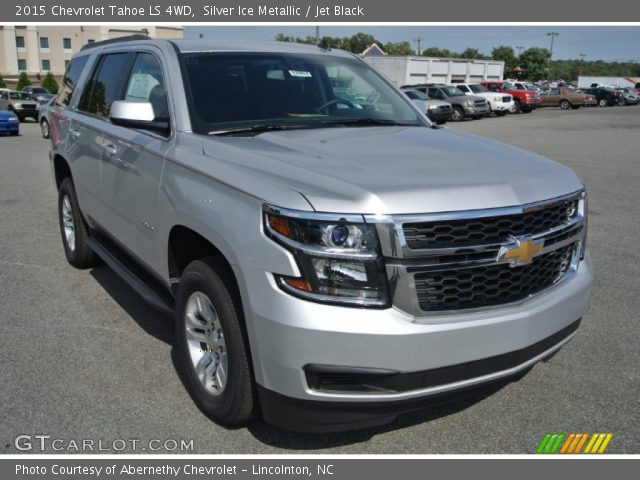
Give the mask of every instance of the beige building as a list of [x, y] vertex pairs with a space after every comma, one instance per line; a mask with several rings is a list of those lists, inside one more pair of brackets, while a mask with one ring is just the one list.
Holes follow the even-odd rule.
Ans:
[[6, 80], [13, 81], [23, 70], [31, 77], [43, 76], [50, 71], [56, 76], [62, 76], [69, 60], [84, 44], [135, 34], [146, 34], [153, 38], [183, 38], [183, 28], [176, 26], [127, 26], [0, 26], [0, 74]]

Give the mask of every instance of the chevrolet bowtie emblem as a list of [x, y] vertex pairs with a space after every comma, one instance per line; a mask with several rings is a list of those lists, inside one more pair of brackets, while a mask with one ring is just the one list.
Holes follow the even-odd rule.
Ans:
[[514, 267], [529, 264], [537, 253], [543, 250], [544, 243], [544, 239], [534, 240], [527, 237], [513, 237], [511, 243], [501, 246], [496, 260], [508, 260], [509, 266]]

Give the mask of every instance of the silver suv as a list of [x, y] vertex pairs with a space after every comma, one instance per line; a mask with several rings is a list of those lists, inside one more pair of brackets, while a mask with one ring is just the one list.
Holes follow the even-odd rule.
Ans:
[[224, 425], [241, 425], [260, 412], [266, 421], [293, 430], [322, 431], [359, 428], [388, 422], [402, 412], [424, 406], [480, 384], [513, 378], [558, 350], [574, 336], [589, 303], [593, 271], [585, 247], [587, 210], [584, 185], [570, 169], [545, 158], [482, 138], [434, 126], [400, 91], [357, 57], [346, 52], [295, 44], [214, 43], [210, 41], [120, 40], [93, 44], [72, 58], [51, 116], [51, 162], [59, 199], [58, 206], [63, 246], [70, 265], [91, 269], [99, 257], [152, 305], [175, 315], [175, 346], [184, 383], [203, 412]]

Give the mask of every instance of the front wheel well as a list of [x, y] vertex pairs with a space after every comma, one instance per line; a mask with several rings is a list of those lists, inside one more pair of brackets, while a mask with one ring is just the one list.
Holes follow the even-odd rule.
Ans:
[[63, 157], [59, 155], [54, 155], [54, 168], [56, 185], [59, 190], [62, 181], [66, 178], [72, 178], [71, 170], [67, 162]]
[[[203, 236], [188, 227], [177, 225], [172, 228], [169, 235], [168, 250], [168, 266], [169, 274], [172, 279], [178, 279], [184, 270], [192, 261], [207, 257], [214, 257], [223, 259], [225, 267], [233, 275], [233, 270], [227, 259], [217, 247]], [[235, 281], [235, 275], [233, 277]]]

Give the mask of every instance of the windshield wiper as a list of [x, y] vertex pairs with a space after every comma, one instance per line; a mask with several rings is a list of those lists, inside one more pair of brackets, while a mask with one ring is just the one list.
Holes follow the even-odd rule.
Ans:
[[245, 126], [235, 127], [210, 131], [207, 135], [213, 135], [220, 136], [237, 134], [250, 133], [258, 134], [267, 132], [298, 129], [313, 128], [313, 125], [305, 124], [290, 125], [280, 124], [257, 124]]
[[368, 126], [372, 125], [385, 126], [421, 126], [413, 123], [403, 123], [392, 120], [375, 118], [368, 117], [366, 118], [350, 118], [330, 120], [326, 120], [322, 122], [322, 125], [327, 126], [337, 125], [346, 126]]

